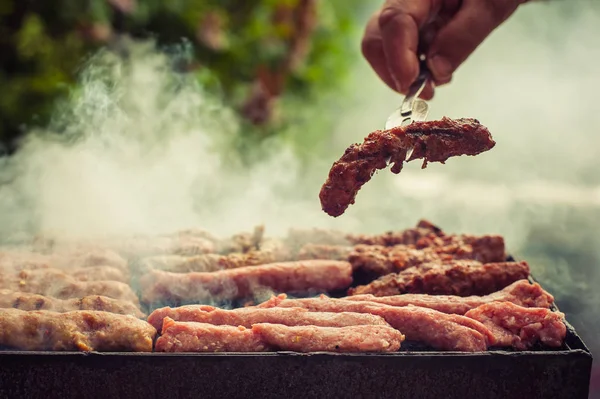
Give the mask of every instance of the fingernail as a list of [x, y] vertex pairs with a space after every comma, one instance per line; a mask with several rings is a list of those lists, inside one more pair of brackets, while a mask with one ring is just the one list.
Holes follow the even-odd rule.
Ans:
[[451, 76], [453, 72], [453, 68], [451, 64], [446, 57], [439, 55], [435, 55], [431, 58], [429, 66], [435, 78], [441, 80], [447, 78]]

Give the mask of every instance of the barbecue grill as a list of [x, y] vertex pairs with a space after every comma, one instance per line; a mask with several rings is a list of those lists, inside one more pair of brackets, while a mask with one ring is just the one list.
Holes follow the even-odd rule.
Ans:
[[264, 353], [217, 353], [205, 354], [41, 352], [0, 351], [0, 398], [139, 398], [166, 397], [221, 398], [325, 398], [329, 397], [368, 398], [428, 398], [545, 399], [583, 399], [588, 397], [592, 363], [592, 355], [572, 326], [567, 323], [567, 334], [563, 348], [553, 349], [538, 347], [528, 351], [491, 350], [479, 353], [439, 352], [416, 343], [404, 342], [400, 352], [381, 354], [344, 354], [322, 353], [301, 354], [290, 352]]

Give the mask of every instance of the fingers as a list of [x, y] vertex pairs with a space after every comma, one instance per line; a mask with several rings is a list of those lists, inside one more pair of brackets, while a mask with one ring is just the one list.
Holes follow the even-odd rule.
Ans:
[[427, 21], [432, 11], [432, 0], [422, 0], [418, 1], [406, 0], [387, 0], [379, 15], [378, 23], [382, 41], [383, 50], [387, 62], [390, 75], [395, 84], [398, 91], [404, 93], [419, 74], [419, 62], [417, 53], [419, 42], [419, 30]]
[[437, 84], [447, 83], [451, 78], [453, 73], [486, 38], [490, 33], [510, 16], [523, 1], [519, 0], [464, 0], [460, 8], [451, 20], [441, 28], [429, 47], [428, 56], [428, 65]]
[[380, 78], [393, 90], [397, 90], [396, 84], [390, 73], [384, 51], [383, 44], [378, 21], [379, 13], [375, 13], [370, 19], [366, 27], [361, 47], [363, 55]]

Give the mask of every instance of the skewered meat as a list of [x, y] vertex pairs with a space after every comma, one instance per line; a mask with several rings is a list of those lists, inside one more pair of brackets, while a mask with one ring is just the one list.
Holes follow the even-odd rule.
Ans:
[[16, 309], [0, 309], [0, 346], [27, 351], [39, 350], [68, 351], [76, 350], [83, 351], [122, 351], [151, 352], [156, 330], [148, 323], [133, 316], [95, 311], [75, 311], [64, 313], [59, 313], [48, 311], [24, 311]]
[[489, 328], [495, 336], [496, 342], [495, 346], [504, 347], [513, 347], [520, 350], [528, 349], [538, 342], [551, 347], [561, 347], [566, 336], [566, 327], [563, 321], [564, 314], [543, 308], [527, 308], [508, 302], [494, 302], [477, 307], [467, 312], [466, 316], [481, 322]]
[[353, 247], [347, 246], [314, 244], [307, 244], [302, 247], [298, 253], [297, 258], [299, 260], [321, 259], [334, 260], [348, 260], [349, 255], [353, 252]]
[[34, 294], [4, 290], [0, 290], [0, 308], [14, 308], [27, 311], [34, 310], [47, 310], [60, 313], [68, 312], [76, 310], [81, 310], [102, 311], [119, 314], [128, 314], [144, 319], [145, 315], [137, 306], [130, 302], [97, 295], [86, 296], [82, 298], [60, 299]]
[[496, 302], [510, 302], [520, 306], [529, 307], [549, 308], [554, 300], [553, 296], [547, 292], [537, 283], [532, 284], [527, 280], [519, 280], [501, 290], [485, 296], [473, 296], [465, 297], [445, 295], [408, 294], [380, 297], [372, 295], [361, 295], [349, 296], [343, 299], [355, 301], [367, 301], [402, 307], [411, 305], [438, 310], [444, 313], [460, 314], [464, 314], [470, 310], [487, 303]]
[[463, 316], [443, 313], [430, 309], [412, 306], [402, 307], [397, 307], [371, 302], [363, 302], [329, 298], [323, 295], [318, 298], [286, 299], [286, 295], [279, 295], [257, 306], [262, 308], [283, 307], [299, 307], [318, 312], [347, 312], [368, 313], [382, 317], [393, 327], [401, 331], [408, 340], [422, 342], [436, 349], [473, 352], [486, 350], [488, 343], [493, 344], [494, 337], [486, 326], [480, 323], [473, 323], [473, 320]]
[[437, 264], [431, 263], [409, 268], [400, 272], [386, 275], [368, 284], [349, 289], [348, 294], [353, 295], [371, 294], [377, 296], [387, 296], [408, 293], [419, 293], [439, 295], [455, 295], [459, 296], [486, 295], [502, 289], [518, 280], [527, 278], [529, 274], [529, 267], [527, 262], [507, 262], [482, 264], [476, 261], [453, 261], [447, 264]]
[[393, 352], [398, 350], [404, 338], [400, 332], [388, 326], [382, 325], [368, 325], [341, 327], [293, 326], [264, 323], [254, 324], [251, 328], [228, 326], [216, 326], [211, 324], [191, 322], [178, 322], [166, 317], [163, 327], [163, 335], [156, 341], [156, 351], [161, 352], [257, 352], [285, 350], [300, 352]]
[[140, 280], [142, 289], [142, 299], [148, 303], [176, 303], [194, 301], [202, 301], [211, 299], [219, 301], [249, 297], [265, 288], [279, 292], [302, 293], [329, 291], [348, 288], [352, 282], [352, 269], [349, 263], [340, 261], [313, 260], [307, 261], [286, 262], [224, 270], [210, 273], [195, 273], [179, 274], [160, 271], [153, 271], [145, 276]]
[[137, 296], [127, 284], [116, 281], [80, 281], [58, 269], [39, 269], [37, 270], [22, 271], [18, 274], [0, 275], [0, 288], [54, 297], [59, 299], [78, 298], [90, 295], [103, 295], [111, 298], [129, 301], [135, 304], [139, 303]]
[[282, 324], [290, 326], [309, 325], [328, 327], [340, 327], [356, 325], [388, 325], [382, 317], [368, 314], [344, 312], [337, 313], [325, 312], [311, 312], [302, 308], [262, 308], [250, 307], [227, 310], [205, 305], [189, 305], [176, 308], [165, 307], [156, 310], [149, 315], [148, 321], [160, 332], [164, 317], [168, 317], [176, 321], [189, 321], [220, 325], [242, 326], [250, 328], [253, 324], [262, 323]]
[[[369, 181], [376, 170], [385, 168], [389, 163], [393, 164], [391, 171], [396, 174], [400, 172], [404, 162], [422, 158], [424, 160], [422, 168], [425, 168], [428, 162], [445, 162], [448, 158], [463, 155], [477, 155], [496, 146], [489, 131], [475, 119], [451, 119], [445, 117], [438, 121], [424, 122], [416, 122], [404, 127], [398, 127], [388, 130], [373, 132], [366, 137], [363, 144], [352, 144], [339, 160], [334, 163], [320, 192], [320, 199], [323, 210], [331, 216], [336, 217], [344, 213], [348, 206], [354, 203], [356, 194], [365, 183]], [[414, 150], [407, 160], [407, 153]]]

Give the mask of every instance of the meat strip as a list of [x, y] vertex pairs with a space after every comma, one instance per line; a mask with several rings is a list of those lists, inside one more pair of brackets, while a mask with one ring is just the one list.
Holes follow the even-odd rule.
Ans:
[[58, 269], [39, 269], [37, 270], [24, 270], [17, 274], [4, 275], [0, 275], [0, 289], [6, 289], [58, 298], [58, 299], [79, 298], [90, 295], [103, 295], [111, 298], [129, 301], [135, 304], [139, 303], [138, 297], [127, 284], [116, 281], [80, 281]]
[[125, 283], [128, 283], [130, 278], [129, 274], [120, 269], [110, 266], [89, 266], [91, 267], [80, 268], [70, 271], [65, 271], [77, 280], [82, 281], [117, 281]]
[[142, 290], [142, 299], [148, 303], [175, 303], [211, 300], [227, 300], [247, 298], [266, 289], [278, 292], [305, 293], [324, 292], [348, 288], [352, 282], [352, 269], [350, 263], [339, 261], [317, 260], [275, 263], [264, 265], [238, 268], [208, 273], [195, 273], [179, 274], [160, 271], [153, 271], [140, 279]]
[[443, 265], [431, 263], [416, 267], [412, 267], [397, 273], [388, 274], [366, 285], [356, 287], [348, 290], [348, 295], [358, 295], [371, 294], [375, 296], [388, 296], [409, 293], [467, 296], [474, 295], [486, 295], [501, 290], [516, 281], [527, 278], [530, 272], [528, 262], [506, 262], [482, 264], [476, 261], [454, 261]]
[[364, 301], [375, 302], [393, 306], [400, 306], [400, 307], [412, 305], [432, 309], [445, 313], [464, 315], [468, 311], [484, 304], [495, 302], [510, 302], [523, 307], [532, 307], [549, 308], [554, 300], [553, 296], [547, 292], [537, 283], [532, 284], [527, 280], [519, 280], [501, 290], [485, 296], [472, 296], [464, 297], [448, 295], [408, 294], [380, 297], [369, 295], [359, 295], [349, 296], [343, 299], [354, 301]]
[[119, 314], [128, 314], [140, 318], [145, 318], [145, 315], [137, 306], [130, 302], [97, 295], [86, 296], [82, 298], [60, 299], [34, 294], [4, 290], [0, 290], [0, 308], [13, 308], [27, 311], [34, 310], [47, 310], [62, 313], [77, 310], [81, 310], [102, 311]]
[[102, 266], [112, 267], [121, 270], [124, 274], [128, 274], [128, 266], [127, 261], [115, 252], [110, 250], [94, 248], [85, 250], [81, 249], [63, 250], [57, 252], [48, 254], [20, 251], [6, 251], [0, 252], [0, 270], [7, 272], [18, 272], [22, 270], [28, 270], [48, 268], [55, 268], [67, 271], [77, 269], [90, 268]]
[[452, 240], [440, 241], [437, 246], [433, 242], [431, 246], [418, 249], [413, 246], [403, 245], [388, 246], [376, 245], [357, 245], [347, 258], [354, 268], [373, 278], [400, 271], [411, 267], [433, 262], [438, 263], [447, 263], [453, 260], [476, 260], [482, 263], [497, 262], [503, 262], [506, 258], [503, 238], [499, 236], [466, 237], [454, 236]]
[[133, 316], [96, 311], [75, 311], [64, 313], [59, 313], [48, 311], [26, 311], [15, 309], [0, 309], [0, 346], [25, 351], [118, 351], [151, 352], [156, 330], [148, 323]]
[[[344, 213], [348, 206], [354, 203], [356, 194], [364, 184], [370, 180], [376, 170], [385, 168], [389, 163], [393, 164], [391, 171], [396, 174], [400, 172], [404, 162], [423, 158], [422, 168], [425, 168], [428, 162], [437, 162], [444, 163], [448, 158], [463, 155], [476, 155], [494, 148], [495, 144], [489, 131], [475, 119], [452, 119], [445, 117], [440, 120], [427, 122], [416, 122], [404, 127], [398, 127], [388, 130], [373, 132], [367, 136], [362, 144], [354, 144], [347, 148], [342, 157], [334, 163], [320, 192], [320, 199], [323, 210], [331, 216], [336, 217]], [[412, 149], [412, 153], [407, 160], [407, 153]]]
[[478, 307], [469, 311], [464, 315], [481, 322], [491, 330], [495, 337], [495, 347], [512, 347], [519, 350], [524, 350], [530, 348], [538, 342], [550, 347], [562, 347], [566, 334], [566, 327], [564, 323], [564, 313], [554, 312], [545, 308], [526, 308], [510, 302], [493, 302]]
[[300, 326], [287, 326], [279, 324], [262, 323], [254, 324], [251, 328], [222, 325], [216, 326], [211, 324], [191, 322], [178, 322], [166, 317], [163, 327], [163, 335], [156, 340], [156, 352], [255, 352], [278, 351], [313, 352], [393, 352], [398, 350], [404, 337], [400, 332], [388, 326], [382, 325], [369, 325], [338, 327]]
[[407, 245], [415, 245], [419, 242], [426, 239], [430, 241], [438, 237], [444, 236], [443, 231], [432, 223], [426, 220], [420, 220], [415, 228], [411, 228], [400, 231], [391, 231], [381, 234], [376, 235], [354, 234], [348, 234], [347, 237], [350, 242], [354, 245], [377, 245], [384, 246]]
[[289, 326], [312, 325], [326, 327], [342, 327], [356, 325], [388, 325], [383, 318], [374, 315], [348, 312], [333, 313], [329, 312], [311, 312], [303, 308], [264, 308], [250, 307], [227, 310], [205, 305], [189, 305], [176, 308], [165, 307], [156, 310], [149, 315], [148, 321], [160, 332], [163, 321], [167, 316], [176, 321], [189, 321], [220, 325], [242, 326], [250, 328], [253, 324], [262, 323], [280, 324]]
[[346, 312], [367, 313], [383, 317], [391, 326], [401, 331], [408, 340], [422, 342], [436, 349], [444, 350], [474, 352], [479, 351], [485, 351], [488, 345], [494, 343], [494, 337], [486, 326], [480, 323], [473, 323], [473, 320], [463, 316], [446, 314], [430, 309], [413, 306], [397, 307], [371, 302], [363, 302], [329, 298], [323, 295], [318, 298], [286, 299], [286, 295], [280, 295], [257, 306], [263, 308], [281, 307], [292, 308], [300, 307], [317, 312]]

